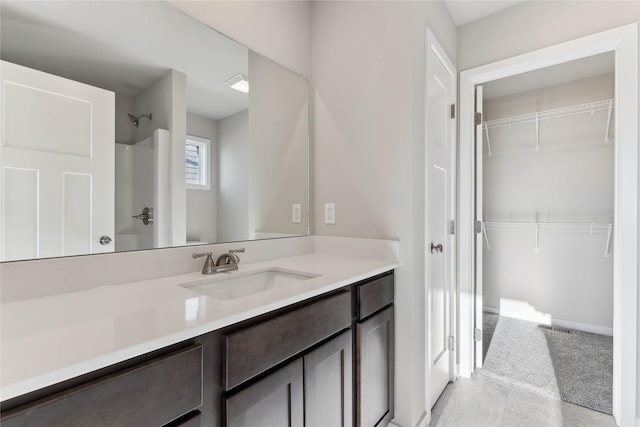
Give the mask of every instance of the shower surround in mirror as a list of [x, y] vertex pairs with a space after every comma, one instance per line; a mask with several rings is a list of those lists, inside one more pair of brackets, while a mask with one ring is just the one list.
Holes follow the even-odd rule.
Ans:
[[[308, 81], [190, 18], [163, 2], [1, 2], [1, 60], [21, 65], [63, 85], [76, 83], [112, 94], [114, 100], [104, 135], [94, 129], [76, 141], [86, 151], [72, 155], [110, 164], [114, 196], [93, 186], [99, 180], [91, 171], [62, 169], [44, 184], [45, 168], [20, 164], [17, 158], [36, 154], [31, 139], [38, 134], [40, 151], [47, 152], [48, 139], [67, 139], [64, 122], [76, 121], [56, 101], [70, 102], [74, 97], [3, 78], [4, 87], [28, 88], [25, 92], [51, 95], [53, 111], [39, 111], [40, 117], [58, 116], [57, 124], [31, 119], [26, 130], [30, 96], [8, 99], [8, 90], [1, 94], [6, 105], [2, 119], [6, 130], [0, 149], [2, 171], [21, 171], [0, 182], [1, 197], [5, 206], [11, 201], [11, 214], [0, 217], [4, 231], [0, 238], [0, 257], [2, 261], [278, 237], [308, 234]], [[56, 213], [42, 211], [43, 189], [59, 181], [61, 195], [50, 209]], [[110, 226], [102, 226], [92, 215], [98, 211], [111, 212]], [[187, 185], [187, 168], [202, 178], [202, 185]], [[293, 222], [292, 206], [302, 205], [301, 222]], [[249, 87], [248, 93], [234, 89], [229, 84], [239, 81]], [[81, 208], [71, 195], [79, 191], [87, 202]], [[109, 159], [94, 158], [108, 144]], [[68, 178], [81, 176], [80, 184], [70, 187]], [[80, 110], [91, 103], [76, 99]], [[49, 153], [48, 164], [60, 161]], [[185, 158], [186, 149], [192, 150], [189, 159]], [[100, 209], [87, 201], [100, 202]], [[29, 218], [15, 224], [15, 218]], [[70, 249], [71, 241], [80, 242]]]

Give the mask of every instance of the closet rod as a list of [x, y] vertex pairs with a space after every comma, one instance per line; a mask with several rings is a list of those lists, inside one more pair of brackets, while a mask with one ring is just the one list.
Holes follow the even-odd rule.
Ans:
[[[610, 114], [612, 109], [615, 107], [615, 101], [611, 99], [594, 102], [538, 112], [514, 116], [491, 120], [485, 122], [487, 129], [499, 127], [504, 127], [516, 124], [535, 122], [548, 119], [564, 117], [607, 110]], [[608, 119], [610, 121], [610, 115]]]

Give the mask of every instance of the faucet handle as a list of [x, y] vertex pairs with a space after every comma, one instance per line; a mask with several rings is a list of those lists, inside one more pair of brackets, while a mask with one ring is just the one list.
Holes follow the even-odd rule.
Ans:
[[245, 252], [245, 248], [238, 248], [236, 249], [232, 249], [227, 252], [231, 253], [243, 253]]
[[204, 252], [202, 253], [193, 253], [192, 256], [194, 259], [206, 256], [207, 257], [203, 266], [202, 270], [202, 274], [207, 275], [213, 274], [215, 271], [215, 264], [212, 258], [212, 252]]
[[206, 256], [209, 257], [213, 255], [212, 252], [204, 252], [200, 253], [193, 253], [192, 256], [194, 259]]

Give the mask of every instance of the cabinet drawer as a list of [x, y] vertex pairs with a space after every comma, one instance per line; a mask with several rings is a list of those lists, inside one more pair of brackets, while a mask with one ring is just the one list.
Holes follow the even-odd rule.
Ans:
[[349, 292], [343, 292], [309, 305], [278, 316], [234, 333], [224, 336], [225, 349], [224, 354], [225, 359], [224, 364], [223, 380], [225, 391], [232, 388], [340, 331], [350, 327], [351, 321], [350, 312], [351, 308]]
[[369, 316], [384, 307], [393, 303], [394, 297], [394, 277], [392, 273], [378, 278], [372, 281], [359, 286], [357, 288], [358, 318], [363, 319]]
[[200, 406], [202, 402], [202, 347], [197, 345], [158, 358], [131, 368], [53, 395], [3, 414], [2, 419], [2, 427], [28, 426], [32, 427], [45, 426], [49, 427], [64, 426], [161, 426]]

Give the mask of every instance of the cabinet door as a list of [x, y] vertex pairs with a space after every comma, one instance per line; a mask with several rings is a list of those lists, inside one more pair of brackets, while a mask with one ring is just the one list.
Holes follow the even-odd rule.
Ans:
[[393, 347], [394, 343], [393, 336], [393, 307], [388, 308], [363, 322], [357, 324], [357, 397], [358, 401], [356, 413], [357, 427], [370, 427], [387, 424], [393, 416]]
[[243, 427], [288, 426], [292, 427], [303, 426], [303, 371], [302, 358], [296, 360], [261, 380], [225, 399], [226, 427]]
[[305, 356], [304, 355], [305, 427], [347, 427], [352, 425], [352, 404], [353, 400], [352, 387], [352, 335], [350, 330], [345, 332]]

